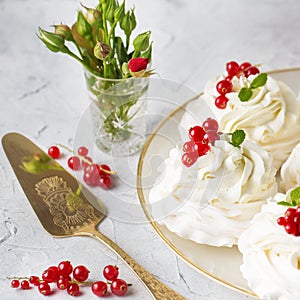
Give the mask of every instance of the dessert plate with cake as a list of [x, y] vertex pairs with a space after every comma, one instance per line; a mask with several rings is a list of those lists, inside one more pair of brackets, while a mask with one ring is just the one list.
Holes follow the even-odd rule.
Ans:
[[[280, 298], [288, 289], [281, 288], [275, 293], [272, 285], [256, 285], [251, 275], [255, 267], [250, 268], [249, 258], [256, 260], [250, 255], [256, 247], [255, 242], [263, 236], [255, 222], [262, 222], [260, 215], [271, 210], [274, 218], [273, 223], [283, 236], [282, 241], [275, 241], [283, 244], [292, 237], [300, 240], [300, 237], [292, 236], [285, 229], [286, 224], [282, 225], [278, 224], [279, 214], [285, 216], [286, 207], [273, 208], [277, 203], [278, 195], [288, 195], [289, 191], [300, 184], [300, 171], [296, 168], [300, 161], [300, 155], [296, 154], [300, 147], [300, 100], [298, 96], [300, 88], [300, 68], [278, 70], [266, 73], [261, 72], [259, 67], [248, 63], [229, 62], [226, 66], [226, 72], [215, 80], [208, 82], [201, 96], [186, 103], [174, 111], [162, 122], [148, 139], [141, 153], [138, 168], [137, 184], [140, 201], [146, 215], [157, 233], [168, 246], [184, 260], [205, 275], [241, 292], [264, 299], [293, 299], [293, 292], [285, 298]], [[248, 231], [252, 229], [250, 242], [244, 241]], [[287, 247], [294, 260], [298, 260], [294, 250]], [[260, 272], [262, 277], [271, 275], [266, 272]]]

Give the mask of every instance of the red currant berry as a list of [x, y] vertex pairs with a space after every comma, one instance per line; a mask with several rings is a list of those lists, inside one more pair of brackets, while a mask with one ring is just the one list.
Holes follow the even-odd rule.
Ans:
[[195, 149], [197, 152], [199, 157], [205, 155], [210, 149], [210, 145], [209, 147], [208, 140], [206, 139], [200, 142], [197, 142], [195, 145]]
[[28, 280], [22, 280], [21, 283], [21, 288], [25, 290], [30, 289], [30, 285]]
[[29, 281], [30, 283], [36, 286], [38, 286], [40, 282], [39, 277], [35, 276], [30, 276]]
[[78, 296], [80, 293], [79, 285], [75, 283], [72, 284], [71, 283], [67, 289], [68, 294], [72, 296]]
[[97, 281], [92, 284], [92, 292], [96, 295], [100, 297], [104, 297], [107, 293], [107, 284], [105, 282], [101, 281]]
[[20, 284], [19, 280], [12, 280], [11, 283], [11, 287], [16, 288], [17, 288], [21, 285]]
[[72, 272], [73, 271], [73, 267], [71, 263], [69, 262], [71, 261], [63, 261], [58, 264], [58, 268], [60, 276], [64, 277], [68, 277]]
[[107, 280], [112, 281], [118, 278], [119, 272], [119, 270], [117, 266], [109, 265], [108, 265], [104, 267], [103, 271], [103, 275]]
[[[105, 164], [100, 164], [102, 165], [99, 165], [100, 172], [104, 173], [105, 174], [109, 174], [110, 171], [111, 173], [111, 170], [109, 166]], [[109, 172], [106, 172], [107, 171]]]
[[82, 165], [84, 169], [84, 170], [93, 163], [93, 161], [91, 157], [87, 156], [86, 155], [85, 160], [82, 160]]
[[252, 66], [249, 62], [244, 62], [240, 65], [239, 69], [240, 73], [242, 70], [242, 72], [246, 70], [247, 69]]
[[194, 141], [189, 141], [185, 143], [184, 143], [183, 147], [183, 151], [186, 152], [192, 152], [194, 151], [194, 147], [195, 143]]
[[[182, 162], [186, 167], [190, 167], [197, 161], [198, 155], [196, 155], [192, 152], [187, 152], [182, 155]], [[197, 154], [196, 150], [195, 153]]]
[[205, 131], [208, 131], [209, 130], [217, 132], [219, 127], [218, 123], [215, 119], [209, 118], [203, 122], [202, 126]]
[[232, 83], [230, 81], [226, 80], [222, 80], [217, 83], [216, 88], [219, 94], [224, 95], [231, 92], [232, 90]]
[[205, 139], [206, 139], [211, 143], [213, 144], [215, 141], [220, 139], [220, 137], [218, 133], [216, 131], [208, 130], [205, 135], [204, 138]]
[[82, 156], [86, 157], [88, 153], [88, 149], [86, 147], [82, 146], [78, 148], [78, 154]]
[[289, 222], [293, 222], [294, 221], [294, 217], [296, 213], [296, 209], [294, 208], [288, 208], [285, 213], [284, 217], [287, 223]]
[[121, 279], [117, 279], [112, 282], [110, 287], [113, 294], [117, 295], [118, 296], [123, 296], [127, 291], [128, 287], [127, 282]]
[[217, 108], [221, 109], [225, 109], [227, 105], [227, 102], [230, 100], [226, 97], [227, 96], [222, 95], [218, 96], [215, 100], [215, 104]]
[[53, 267], [50, 267], [42, 273], [42, 279], [47, 282], [49, 283], [57, 281], [59, 277], [59, 273], [57, 267], [51, 266]]
[[247, 78], [251, 75], [255, 75], [260, 73], [259, 69], [257, 67], [253, 66], [250, 67], [244, 71], [245, 77]]
[[205, 134], [205, 130], [201, 127], [199, 126], [195, 126], [189, 129], [189, 135], [190, 139], [194, 141], [194, 142], [201, 141], [203, 138]]
[[298, 230], [297, 229], [297, 225], [294, 223], [291, 222], [287, 223], [284, 227], [287, 233], [290, 234], [296, 235]]
[[80, 167], [80, 160], [77, 156], [73, 156], [69, 158], [68, 161], [68, 166], [73, 170], [78, 170]]
[[277, 224], [281, 226], [285, 226], [286, 225], [286, 221], [284, 217], [279, 217], [277, 220]]
[[51, 290], [50, 285], [46, 282], [41, 282], [38, 287], [39, 292], [44, 295], [49, 295], [51, 294]]
[[84, 182], [90, 186], [91, 186], [93, 187], [97, 185], [97, 180], [95, 179], [97, 179], [95, 175], [94, 177], [94, 174], [87, 172], [85, 172], [83, 176], [83, 178]]
[[78, 281], [82, 282], [86, 280], [87, 280], [90, 271], [84, 266], [82, 265], [78, 265], [80, 266], [75, 267], [73, 271], [73, 277]]
[[61, 278], [57, 281], [57, 285], [58, 289], [63, 290], [64, 290], [68, 288], [70, 284], [68, 279], [66, 278]]
[[97, 183], [99, 187], [103, 188], [104, 189], [110, 189], [112, 185], [112, 181], [109, 175], [108, 177], [107, 175], [105, 176], [101, 176], [98, 181]]
[[60, 157], [60, 149], [56, 146], [51, 146], [48, 150], [48, 154], [51, 158], [56, 159]]
[[238, 63], [234, 61], [231, 61], [226, 64], [226, 70], [228, 74], [229, 75], [233, 76], [237, 75], [238, 71], [239, 73], [239, 68], [240, 68]]

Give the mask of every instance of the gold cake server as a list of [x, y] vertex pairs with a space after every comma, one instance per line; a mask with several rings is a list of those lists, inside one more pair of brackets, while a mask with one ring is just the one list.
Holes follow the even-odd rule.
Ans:
[[[98, 239], [119, 256], [138, 276], [155, 299], [160, 300], [179, 300], [186, 299], [162, 283], [140, 265], [115, 243], [96, 229], [96, 225], [105, 218], [105, 210], [102, 206], [101, 211], [95, 208], [91, 203], [95, 203], [99, 204], [100, 202], [89, 190], [82, 186], [80, 188], [76, 179], [53, 160], [42, 150], [27, 138], [18, 133], [8, 133], [2, 139], [2, 144], [5, 152], [18, 180], [39, 220], [46, 231], [57, 238], [76, 236], [89, 236]], [[35, 172], [36, 161], [40, 162], [41, 159], [41, 164], [39, 172]], [[43, 160], [47, 162], [47, 166], [44, 167]], [[80, 189], [80, 194], [76, 193]]]

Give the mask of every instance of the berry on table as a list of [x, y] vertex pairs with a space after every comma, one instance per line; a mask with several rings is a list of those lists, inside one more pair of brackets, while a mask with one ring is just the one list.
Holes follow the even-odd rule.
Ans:
[[60, 149], [56, 146], [51, 146], [48, 150], [48, 154], [51, 158], [56, 159], [60, 157]]
[[118, 278], [119, 272], [119, 270], [117, 266], [112, 265], [108, 265], [104, 267], [103, 271], [103, 275], [107, 280], [112, 281]]
[[28, 280], [22, 280], [21, 283], [21, 288], [25, 290], [30, 289], [30, 285]]
[[92, 292], [96, 295], [100, 297], [104, 297], [107, 293], [107, 284], [105, 282], [101, 281], [97, 281], [92, 284]]
[[111, 188], [112, 184], [112, 182], [110, 176], [104, 175], [105, 176], [100, 176], [100, 178], [98, 180], [97, 185], [102, 188], [104, 189], [108, 189]]
[[57, 282], [57, 285], [58, 289], [63, 290], [67, 289], [69, 287], [70, 283], [68, 279], [64, 277], [60, 278]]
[[44, 295], [49, 295], [51, 294], [51, 290], [50, 285], [46, 282], [41, 282], [38, 287], [39, 292]]
[[19, 280], [12, 280], [11, 283], [11, 287], [16, 288], [17, 288], [21, 285], [20, 284]]
[[78, 154], [84, 157], [86, 157], [87, 156], [89, 151], [88, 148], [84, 147], [86, 146], [81, 146], [80, 148], [79, 146], [77, 153], [78, 151]]
[[118, 296], [122, 296], [126, 293], [128, 288], [128, 284], [122, 279], [117, 279], [112, 282], [110, 287], [113, 294], [117, 295]]
[[68, 277], [72, 272], [73, 271], [73, 267], [71, 263], [69, 262], [71, 261], [63, 261], [58, 264], [58, 268], [60, 276], [64, 277]]
[[241, 72], [243, 72], [247, 69], [252, 66], [251, 63], [247, 62], [244, 62], [240, 65], [239, 70]]
[[78, 296], [80, 293], [80, 289], [78, 284], [74, 283], [72, 283], [72, 285], [71, 283], [67, 289], [68, 294], [72, 296]]
[[69, 167], [73, 170], [79, 170], [80, 166], [80, 159], [76, 156], [72, 156], [68, 159], [68, 163], [67, 161]]
[[35, 276], [30, 276], [29, 281], [30, 283], [36, 286], [38, 286], [40, 282], [40, 281], [39, 277]]
[[84, 266], [82, 265], [78, 265], [80, 266], [75, 267], [73, 271], [73, 275], [74, 279], [78, 281], [83, 282], [88, 279], [89, 273], [90, 271]]

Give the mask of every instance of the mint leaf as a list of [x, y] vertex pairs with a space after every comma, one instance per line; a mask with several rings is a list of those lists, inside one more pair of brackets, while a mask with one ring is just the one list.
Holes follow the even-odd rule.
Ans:
[[255, 89], [259, 87], [261, 87], [265, 85], [267, 81], [267, 75], [266, 73], [262, 73], [260, 74], [252, 81], [250, 85], [250, 89]]
[[300, 187], [296, 187], [298, 188], [293, 189], [290, 194], [290, 196], [292, 203], [294, 206], [299, 205], [300, 205]]
[[250, 100], [251, 96], [252, 98], [253, 93], [251, 89], [249, 88], [243, 87], [240, 91], [238, 95], [238, 96], [240, 100], [240, 101], [245, 102], [249, 100]]
[[231, 144], [236, 147], [238, 147], [244, 142], [245, 138], [245, 132], [242, 130], [236, 130], [232, 135], [232, 139]]
[[279, 205], [291, 207], [294, 206], [290, 203], [285, 201], [281, 201], [277, 203]]

